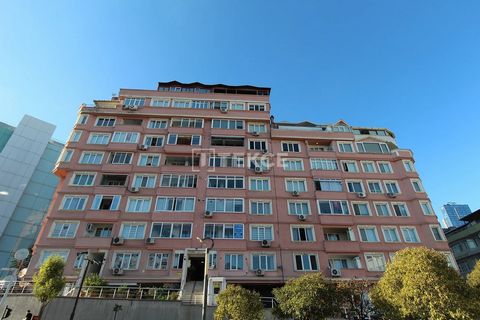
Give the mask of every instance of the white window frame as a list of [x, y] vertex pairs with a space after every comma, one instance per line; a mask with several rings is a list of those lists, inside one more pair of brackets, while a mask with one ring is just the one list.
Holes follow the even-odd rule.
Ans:
[[[215, 210], [211, 210], [215, 213], [230, 213], [237, 214], [244, 213], [245, 211], [245, 199], [243, 198], [229, 198], [221, 197], [223, 198], [217, 197], [209, 197], [205, 199], [205, 211], [209, 210], [208, 207], [208, 202], [211, 200], [217, 201], [218, 200], [223, 200], [224, 204], [224, 207], [222, 211]], [[232, 199], [234, 208], [235, 208], [236, 204], [235, 203], [239, 200], [241, 200], [242, 204], [242, 211], [227, 211], [227, 205], [226, 201], [227, 201]]]
[[[367, 270], [371, 272], [381, 272], [385, 271], [386, 266], [386, 262], [384, 253], [372, 252], [367, 252], [369, 253], [364, 253], [365, 263]], [[368, 258], [369, 256], [373, 258], [381, 258], [383, 265], [381, 268], [376, 268], [378, 267], [373, 268], [371, 267], [373, 266], [369, 265]]]
[[81, 138], [83, 131], [79, 130], [73, 130], [71, 133], [70, 138], [69, 136], [68, 142], [79, 142], [79, 141]]
[[[291, 172], [297, 172], [306, 170], [304, 168], [303, 160], [302, 159], [292, 158], [282, 158], [282, 166], [284, 171]], [[290, 165], [287, 166], [286, 163], [288, 162], [294, 162], [294, 166], [293, 166], [295, 170], [287, 169], [293, 167]], [[297, 165], [300, 164], [300, 170], [297, 170]]]
[[[294, 254], [293, 252], [293, 260], [294, 270], [298, 272], [316, 272], [320, 271], [319, 259], [317, 254], [313, 253], [299, 253], [295, 252]], [[302, 268], [298, 270], [296, 258], [297, 256], [301, 256], [301, 260]], [[310, 268], [306, 268], [305, 263], [303, 256], [308, 256], [308, 263], [310, 264]], [[314, 257], [316, 265], [316, 269], [313, 268], [311, 262], [311, 258]]]
[[[294, 141], [281, 141], [280, 143], [282, 152], [293, 153], [298, 153], [302, 152], [302, 150], [300, 142]], [[295, 146], [297, 146], [298, 150], [299, 151], [295, 151]], [[287, 150], [285, 150], [285, 149], [285, 144], [287, 148]]]
[[[157, 212], [194, 212], [195, 210], [196, 197], [181, 196], [157, 196], [155, 202], [155, 207], [154, 211]], [[182, 209], [185, 209], [187, 202], [193, 204], [191, 210], [179, 210], [178, 206], [179, 200], [183, 200], [183, 205]], [[161, 208], [163, 209], [158, 208], [158, 203], [160, 199], [165, 199], [166, 202], [167, 200], [167, 208], [165, 209]], [[168, 203], [169, 201], [173, 201], [172, 207], [171, 211], [168, 207]]]
[[[400, 226], [401, 233], [404, 241], [406, 243], [421, 243], [421, 239], [420, 239], [419, 235], [415, 226]], [[405, 230], [413, 230], [416, 237], [417, 241], [409, 241], [405, 236]]]
[[[352, 210], [352, 214], [355, 216], [372, 216], [372, 212], [370, 208], [369, 203], [368, 201], [351, 201]], [[358, 214], [355, 211], [355, 205], [366, 205], [367, 211], [368, 211], [368, 215]]]
[[[142, 153], [138, 155], [137, 166], [144, 167], [158, 167], [160, 166], [161, 158], [161, 154], [147, 153]], [[158, 158], [158, 160], [156, 165], [152, 165], [155, 163], [154, 159], [157, 158]], [[143, 162], [143, 158], [145, 158], [145, 165], [140, 164]], [[147, 163], [152, 163], [149, 165], [147, 165]], [[153, 158], [149, 160], [150, 157], [152, 157]]]
[[[301, 192], [308, 192], [308, 188], [306, 179], [304, 178], [285, 178], [285, 188], [286, 192], [292, 192], [296, 191], [300, 193]], [[301, 190], [298, 188], [296, 187], [300, 186], [300, 183], [303, 183], [304, 189], [305, 190]], [[289, 190], [288, 186], [291, 182], [293, 189]]]
[[[317, 199], [317, 207], [319, 215], [329, 215], [327, 216], [334, 215], [342, 216], [346, 215], [350, 215], [351, 209], [347, 200], [341, 200], [321, 199]], [[329, 204], [330, 209], [331, 213], [322, 213], [320, 207], [320, 202], [328, 202]], [[334, 208], [332, 202], [339, 202], [340, 204], [340, 208], [342, 209], [342, 213], [336, 213], [334, 212]], [[344, 211], [346, 207], [348, 211]]]
[[140, 136], [140, 132], [138, 132], [115, 131], [113, 134], [111, 138], [111, 143], [118, 143], [133, 144], [137, 144], [139, 140]]
[[331, 171], [337, 171], [340, 169], [338, 163], [339, 162], [335, 159], [327, 158], [311, 158], [310, 161], [311, 168], [312, 170]]
[[[268, 152], [269, 149], [268, 142], [266, 139], [248, 139], [248, 150], [262, 151], [262, 153], [265, 149]], [[257, 149], [255, 145], [256, 143], [260, 143], [260, 147], [264, 145], [266, 147]], [[251, 148], [251, 143], [253, 143], [254, 148]]]
[[104, 197], [112, 197], [112, 203], [110, 209], [106, 209], [106, 210], [111, 211], [115, 211], [119, 210], [121, 201], [121, 195], [108, 195], [96, 194], [92, 202], [90, 210], [104, 210], [99, 208], [101, 203], [102, 202]]
[[[425, 191], [422, 183], [420, 179], [410, 179], [410, 181], [412, 185], [412, 187], [415, 193], [424, 193]], [[418, 191], [417, 188], [416, 190], [414, 182], [415, 183], [418, 185], [419, 189]]]
[[[353, 143], [352, 142], [338, 141], [337, 140], [337, 144], [338, 152], [343, 153], [355, 153], [356, 151]], [[350, 145], [352, 151], [345, 151], [344, 146], [345, 145]]]
[[[156, 221], [158, 222], [152, 222], [151, 224], [149, 236], [150, 238], [161, 239], [191, 239], [192, 237], [193, 224], [192, 223], [184, 222], [162, 222]], [[162, 235], [164, 226], [168, 226], [169, 232], [169, 236], [167, 237], [163, 237]], [[158, 235], [153, 236], [153, 230], [155, 226], [160, 225], [160, 229]], [[179, 233], [180, 237], [173, 237], [174, 233], [173, 232], [175, 227], [179, 227], [178, 226], [180, 227]], [[188, 237], [184, 236], [183, 237], [184, 230], [183, 230], [185, 226], [189, 226], [189, 232], [190, 230]]]
[[[37, 262], [36, 267], [37, 268], [41, 267], [47, 258], [51, 256], [58, 256], [63, 259], [65, 263], [68, 259], [70, 251], [69, 249], [51, 248], [47, 249], [43, 249], [40, 254], [40, 257]], [[50, 254], [46, 257], [45, 258], [46, 252], [52, 252], [52, 254]]]
[[[288, 214], [291, 215], [297, 216], [300, 215], [311, 215], [311, 210], [310, 201], [308, 200], [287, 200]], [[298, 209], [298, 208], [302, 208], [301, 210], [303, 211], [304, 205], [302, 205], [306, 203], [307, 204], [308, 212], [304, 212], [301, 213], [295, 212], [295, 213], [291, 211], [291, 209], [290, 205], [294, 203], [295, 211], [299, 210]], [[296, 205], [296, 204], [300, 204], [300, 206]]]
[[[111, 151], [108, 158], [108, 164], [115, 165], [131, 165], [133, 161], [134, 155], [134, 153], [133, 152], [115, 151]], [[130, 158], [128, 162], [114, 162], [115, 158], [117, 154], [125, 154], [125, 161], [127, 158], [129, 154], [130, 156]]]
[[[266, 177], [250, 177], [249, 180], [249, 187], [248, 185], [249, 191], [267, 192], [271, 191], [271, 187], [270, 178]], [[257, 188], [254, 189], [253, 186], [253, 182], [255, 182], [255, 185], [258, 187], [258, 182], [260, 182], [261, 189]], [[264, 183], [266, 180], [266, 189], [263, 189]]]
[[247, 127], [247, 131], [250, 133], [256, 132], [259, 133], [266, 133], [267, 131], [267, 126], [265, 123], [257, 122], [248, 122]]
[[[385, 189], [384, 189], [386, 193], [391, 193], [396, 195], [400, 195], [402, 193], [398, 182], [394, 180], [385, 180], [383, 181], [384, 185]], [[394, 192], [390, 191], [388, 186], [393, 184], [394, 185], [395, 185], [398, 192]]]
[[[72, 211], [83, 211], [85, 210], [88, 199], [88, 196], [84, 195], [79, 195], [67, 194], [63, 196], [62, 201], [60, 205], [59, 210]], [[79, 209], [78, 206], [78, 202], [77, 205], [74, 207], [77, 209], [66, 209], [65, 207], [65, 203], [66, 203], [68, 199], [73, 199], [75, 198], [82, 199], [83, 201], [83, 203]]]
[[[111, 268], [113, 269], [117, 268], [115, 266], [115, 262], [117, 258], [118, 255], [130, 255], [129, 259], [128, 268], [122, 268], [123, 262], [124, 257], [122, 257], [122, 261], [120, 265], [119, 269], [126, 270], [138, 270], [141, 258], [141, 251], [115, 251], [113, 254], [111, 264]], [[137, 259], [136, 264], [134, 267], [130, 267], [130, 262], [132, 258], [133, 257], [130, 256], [134, 254], [138, 255]]]
[[402, 163], [403, 161], [404, 168], [407, 173], [416, 172], [416, 170], [413, 161], [409, 160], [403, 160]]
[[[70, 220], [55, 220], [52, 224], [48, 236], [49, 238], [62, 239], [71, 239], [75, 238], [80, 224], [80, 221]], [[53, 234], [55, 230], [56, 226], [60, 226], [60, 230], [58, 235], [54, 236]], [[68, 227], [66, 232], [62, 237], [62, 231], [65, 230], [65, 229], [66, 224]], [[70, 233], [72, 228], [73, 228], [73, 233], [69, 234]]]
[[[378, 171], [378, 173], [383, 174], [392, 174], [394, 173], [393, 168], [390, 162], [388, 161], [377, 161]], [[390, 172], [382, 172], [382, 165], [387, 165], [387, 168], [388, 166]]]
[[[357, 228], [360, 242], [369, 243], [378, 243], [380, 242], [380, 238], [378, 234], [378, 231], [375, 225], [358, 225]], [[362, 235], [361, 230], [363, 229], [373, 229], [375, 234], [376, 240], [377, 241], [372, 241], [364, 240], [362, 237]]]
[[[374, 161], [360, 161], [363, 173], [377, 173], [377, 169]], [[365, 170], [365, 165], [371, 165], [371, 167], [373, 170], [374, 171], [369, 171]]]
[[[385, 242], [388, 243], [401, 243], [401, 239], [400, 235], [396, 226], [392, 226], [388, 225], [390, 226], [381, 226], [383, 237]], [[391, 241], [387, 240], [386, 231], [387, 230], [394, 230], [394, 231], [396, 235], [397, 241]]]
[[[244, 264], [244, 255], [241, 253], [234, 253], [226, 252], [224, 255], [224, 270], [227, 271], [239, 271], [243, 270]], [[232, 261], [235, 260], [235, 268], [232, 268]], [[229, 263], [229, 268], [227, 268], [227, 259]], [[239, 261], [241, 261], [241, 268], [239, 268]]]
[[[362, 180], [345, 180], [345, 182], [346, 188], [348, 193], [364, 193], [365, 195], [365, 189]], [[350, 191], [350, 187], [349, 184], [351, 183], [360, 183], [361, 191]]]
[[[270, 241], [274, 241], [274, 228], [273, 224], [250, 224], [249, 229], [249, 240], [252, 241], [261, 241], [265, 240]], [[253, 228], [258, 228], [263, 230], [263, 237], [260, 236], [260, 234], [258, 239], [254, 239], [253, 236]], [[265, 230], [270, 229], [271, 238], [265, 237], [267, 231]], [[261, 233], [258, 230], [257, 233]]]
[[[95, 127], [107, 127], [111, 128], [115, 127], [116, 123], [116, 118], [114, 117], [106, 117], [100, 116], [95, 119]], [[105, 121], [108, 121], [108, 124], [112, 119], [113, 121], [113, 125], [99, 125], [100, 119], [104, 120], [103, 121], [102, 123], [105, 123]]]
[[[214, 189], [227, 189], [236, 190], [245, 189], [245, 178], [244, 176], [222, 175], [215, 175], [213, 176], [208, 176], [207, 181], [207, 188]], [[215, 181], [217, 186], [210, 186], [210, 181], [211, 179]], [[242, 186], [241, 188], [237, 188], [237, 181], [241, 181]], [[223, 187], [219, 187], [219, 181], [225, 182]], [[228, 187], [229, 183], [233, 182], [233, 188]]]
[[[160, 178], [160, 182], [159, 187], [164, 188], [186, 188], [190, 189], [192, 188], [196, 188], [198, 183], [198, 179], [197, 175], [191, 174], [178, 174], [172, 173], [170, 174], [162, 174]], [[169, 181], [168, 185], [164, 185], [164, 179], [167, 179], [168, 176]], [[192, 186], [188, 186], [190, 181], [192, 182]], [[171, 183], [176, 180], [176, 184]]]
[[[143, 145], [154, 148], [157, 147], [163, 147], [165, 144], [165, 136], [163, 135], [157, 135], [147, 134], [146, 136], [145, 134], [143, 141]], [[156, 139], [158, 141], [160, 138], [161, 140], [161, 144], [159, 145], [152, 145], [152, 139]], [[149, 138], [151, 142], [147, 143], [147, 141]]]
[[[145, 222], [123, 222], [121, 225], [119, 235], [125, 239], [130, 240], [141, 240], [145, 238], [145, 234], [147, 227], [147, 223]], [[128, 235], [124, 235], [124, 231], [127, 226], [130, 228], [135, 227], [136, 229], [135, 233], [135, 237], [132, 237]], [[139, 227], [143, 227], [143, 232], [139, 233]], [[131, 233], [131, 230], [128, 232]]]
[[[69, 182], [70, 187], [71, 186], [84, 187], [93, 186], [95, 183], [96, 177], [96, 173], [94, 172], [74, 172]], [[74, 184], [75, 177], [78, 175], [93, 176], [93, 177], [90, 184]]]
[[[91, 132], [87, 140], [87, 144], [98, 145], [108, 145], [110, 141], [111, 137], [111, 134], [109, 133], [97, 132]], [[98, 139], [99, 141], [101, 138], [101, 142], [106, 142], [104, 143], [98, 143]], [[95, 143], [93, 143], [93, 140], [95, 140]]]
[[[134, 213], [148, 213], [151, 211], [152, 199], [151, 197], [128, 197], [127, 202], [127, 204], [125, 208], [125, 212]], [[145, 210], [130, 210], [130, 203], [133, 201], [148, 201], [148, 208]], [[142, 204], [142, 208], [144, 205], [145, 204]]]
[[[291, 241], [293, 243], [311, 243], [316, 242], [316, 238], [315, 229], [314, 225], [308, 225], [292, 224], [294, 225], [290, 225], [290, 229]], [[309, 229], [311, 229], [312, 240], [294, 240], [294, 229], [305, 229], [305, 238], [307, 238], [307, 234], [306, 230]]]
[[[379, 180], [367, 180], [366, 182], [368, 189], [369, 193], [374, 194], [382, 194], [384, 193], [384, 189], [381, 181]], [[378, 184], [379, 188], [379, 191], [375, 190], [372, 191], [371, 186], [370, 188], [370, 183]]]
[[[146, 269], [149, 270], [168, 270], [168, 264], [170, 256], [169, 253], [163, 252], [149, 252], [147, 256], [147, 260]], [[150, 256], [151, 257], [153, 257], [152, 264], [153, 265], [150, 264], [151, 260]], [[157, 265], [157, 261], [159, 267], [154, 267]]]
[[[360, 172], [357, 164], [357, 161], [353, 160], [343, 160], [339, 161], [341, 162], [342, 171], [344, 172], [353, 173], [358, 173]], [[353, 170], [350, 170], [349, 164], [350, 165], [352, 165], [353, 163]]]
[[[272, 201], [272, 200], [251, 199], [250, 199], [249, 202], [249, 214], [259, 216], [268, 216], [273, 214]], [[270, 208], [269, 211], [271, 212], [267, 213], [253, 213], [252, 207], [253, 203], [258, 203], [262, 205], [263, 208], [264, 206], [264, 205], [268, 203]]]
[[[156, 188], [157, 186], [157, 175], [155, 174], [139, 173], [134, 175], [131, 186], [133, 189], [133, 187], [149, 189]], [[136, 183], [138, 178], [142, 179], [141, 180], [140, 184]], [[145, 186], [141, 185], [146, 181], [146, 185]]]
[[[151, 98], [150, 105], [152, 107], [160, 107], [158, 108], [169, 107], [170, 105], [170, 99], [166, 98]], [[163, 103], [158, 103], [158, 102], [162, 102]], [[166, 106], [165, 104], [166, 101]]]
[[[83, 151], [80, 158], [78, 163], [80, 164], [89, 165], [101, 165], [103, 161], [104, 155], [105, 154], [104, 152], [92, 151]], [[88, 154], [89, 158], [89, 162], [85, 162], [85, 158]], [[93, 156], [96, 161], [94, 162], [90, 162], [90, 160]], [[99, 160], [96, 159], [99, 158]]]
[[[381, 217], [391, 217], [392, 215], [392, 211], [388, 202], [373, 202], [376, 214], [376, 216]], [[378, 210], [377, 205], [385, 205], [387, 209], [388, 213], [387, 215], [380, 215]]]
[[[212, 225], [213, 227], [213, 239], [232, 240], [244, 240], [245, 238], [245, 224], [243, 223], [205, 223], [203, 227], [203, 233], [204, 237], [207, 237], [206, 232], [206, 226], [208, 225]], [[225, 237], [225, 234], [226, 226], [230, 226], [231, 225], [233, 229], [232, 238], [229, 238]], [[242, 227], [242, 237], [235, 237], [235, 227], [239, 225], [243, 226]], [[220, 237], [216, 237], [215, 232], [215, 227], [218, 225], [222, 225], [222, 236]]]
[[[182, 144], [179, 146], [189, 146], [187, 145], [196, 146], [201, 146], [202, 142], [202, 136], [199, 134], [192, 134], [174, 133], [173, 133], [168, 134], [166, 145], [179, 145], [178, 142], [178, 138], [179, 136], [183, 137], [187, 137], [187, 135], [190, 139], [190, 144]], [[172, 136], [175, 136], [175, 141], [174, 143], [170, 143], [170, 140]], [[198, 144], [193, 144], [194, 141], [194, 137], [198, 137]]]
[[[407, 205], [407, 203], [403, 202], [391, 202], [392, 210], [392, 216], [399, 217], [410, 217], [410, 213], [409, 209]], [[397, 215], [396, 211], [395, 210], [395, 206], [404, 206], [405, 210], [407, 214], [406, 216], [401, 215]]]
[[149, 129], [157, 129], [155, 130], [163, 129], [167, 129], [168, 127], [168, 119], [160, 118], [151, 118], [148, 120], [147, 127]]
[[[255, 271], [259, 269], [263, 271], [275, 271], [277, 268], [276, 258], [276, 254], [275, 253], [265, 252], [255, 252], [250, 254], [251, 262], [250, 264], [251, 270]], [[266, 257], [270, 257], [271, 255], [273, 264], [272, 268], [268, 268], [268, 263], [266, 264], [267, 268], [262, 268], [262, 261], [260, 261], [264, 256], [265, 258], [265, 262], [267, 262]], [[255, 269], [254, 268], [254, 260], [256, 256], [258, 257], [259, 261], [259, 268]]]
[[[419, 204], [424, 215], [429, 216], [435, 216], [435, 213], [431, 204], [430, 201], [419, 200]], [[425, 210], [425, 206], [427, 207], [428, 211], [427, 213]]]
[[[446, 236], [445, 236], [443, 231], [439, 224], [432, 224], [428, 226], [432, 234], [433, 239], [436, 241], [443, 242], [447, 241]], [[437, 230], [439, 233], [441, 239], [437, 239], [433, 230], [433, 229], [437, 229]]]

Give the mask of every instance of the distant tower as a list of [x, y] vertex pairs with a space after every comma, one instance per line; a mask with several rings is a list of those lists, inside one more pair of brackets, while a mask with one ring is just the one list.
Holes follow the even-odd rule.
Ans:
[[471, 213], [469, 206], [465, 204], [458, 204], [454, 202], [450, 202], [444, 205], [443, 205], [441, 209], [443, 214], [443, 221], [446, 227], [457, 227], [461, 226], [465, 223], [460, 219]]

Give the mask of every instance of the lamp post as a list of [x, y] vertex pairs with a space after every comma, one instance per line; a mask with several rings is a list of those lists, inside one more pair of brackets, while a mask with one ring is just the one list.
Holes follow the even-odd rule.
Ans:
[[208, 289], [208, 281], [209, 259], [209, 254], [210, 250], [214, 247], [214, 241], [212, 238], [208, 237], [201, 238], [197, 237], [197, 240], [201, 242], [200, 243], [204, 244], [206, 239], [211, 241], [211, 245], [210, 246], [205, 248], [205, 252], [204, 273], [204, 282], [203, 293], [202, 312], [202, 320], [206, 320], [207, 299]]
[[[88, 270], [90, 263], [100, 264], [100, 263], [89, 256], [87, 256], [88, 257], [84, 259], [88, 262], [87, 263], [81, 275], [81, 279], [80, 283], [76, 297], [72, 311], [70, 316], [70, 320], [74, 319], [76, 309], [81, 291], [82, 289], [86, 274]], [[88, 252], [80, 252], [79, 254], [85, 255], [86, 254], [88, 255]]]

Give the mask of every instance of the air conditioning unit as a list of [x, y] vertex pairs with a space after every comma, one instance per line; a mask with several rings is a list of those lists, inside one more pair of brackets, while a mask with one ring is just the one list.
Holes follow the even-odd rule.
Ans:
[[331, 276], [334, 277], [340, 277], [341, 275], [341, 269], [335, 268], [331, 268], [330, 271]]
[[255, 275], [261, 277], [259, 276], [264, 276], [264, 271], [262, 269], [259, 269], [255, 270]]
[[365, 193], [361, 192], [359, 192], [358, 194], [357, 192], [357, 197], [360, 198], [365, 198], [366, 197]]
[[259, 133], [256, 131], [254, 131], [250, 133], [252, 134], [250, 135], [255, 136], [259, 136]]
[[306, 219], [306, 216], [302, 214], [298, 215], [298, 220], [303, 221], [307, 220]]
[[262, 167], [258, 166], [255, 166], [254, 171], [256, 173], [262, 173], [263, 171]]
[[132, 187], [128, 190], [133, 193], [138, 193], [140, 189], [139, 187]]
[[113, 237], [112, 240], [111, 244], [114, 245], [123, 245], [124, 243], [124, 238], [120, 237]]
[[216, 264], [211, 264], [213, 265], [209, 265], [209, 269], [216, 269]]
[[223, 113], [227, 113], [228, 109], [228, 107], [226, 106], [220, 106], [220, 111]]
[[113, 268], [112, 270], [112, 274], [116, 276], [119, 276], [124, 274], [124, 270], [119, 268]]
[[155, 243], [155, 239], [153, 238], [146, 238], [145, 241], [146, 244], [153, 244]]
[[387, 196], [391, 198], [395, 198], [396, 196], [396, 194], [391, 192], [387, 193]]
[[139, 109], [139, 107], [137, 106], [129, 106], [129, 110], [135, 111]]
[[292, 196], [297, 197], [299, 196], [299, 192], [297, 191], [293, 191], [291, 192]]
[[204, 217], [209, 218], [213, 217], [213, 212], [211, 211], [205, 211], [204, 213]]
[[129, 109], [130, 106], [126, 105], [122, 105], [122, 109], [125, 110]]
[[142, 151], [146, 151], [150, 148], [149, 147], [148, 145], [141, 144], [143, 145], [138, 145], [138, 149]]
[[263, 149], [262, 151], [264, 154], [268, 153], [268, 150], [267, 149]]
[[269, 248], [271, 246], [271, 242], [268, 240], [262, 240], [261, 243], [261, 247], [265, 248]]
[[91, 223], [87, 223], [86, 226], [86, 231], [89, 233], [93, 232], [94, 230], [93, 224]]

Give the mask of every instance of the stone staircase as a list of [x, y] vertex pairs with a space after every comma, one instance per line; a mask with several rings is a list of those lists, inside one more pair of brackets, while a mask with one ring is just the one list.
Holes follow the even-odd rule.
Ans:
[[202, 304], [203, 300], [203, 281], [190, 281], [186, 282], [182, 291], [182, 303], [187, 304]]

